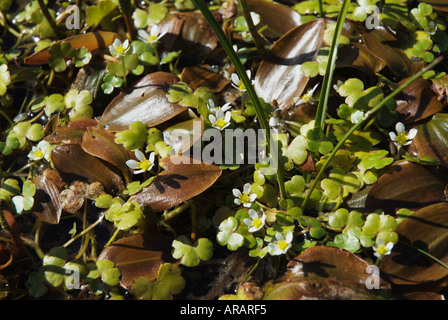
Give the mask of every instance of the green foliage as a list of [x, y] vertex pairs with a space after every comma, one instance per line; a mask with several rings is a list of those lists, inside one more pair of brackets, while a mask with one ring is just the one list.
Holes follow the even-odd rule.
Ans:
[[130, 292], [132, 294], [139, 300], [173, 300], [173, 296], [181, 293], [185, 286], [185, 280], [181, 275], [181, 271], [180, 267], [169, 263], [164, 263], [159, 269], [157, 279], [152, 281], [144, 277], [137, 278], [132, 285]]
[[117, 132], [116, 135], [115, 142], [121, 144], [128, 150], [133, 150], [141, 148], [146, 142], [148, 135], [148, 130], [145, 124], [139, 121], [129, 124], [129, 129], [121, 132]]
[[197, 240], [195, 244], [191, 245], [190, 241], [184, 236], [180, 236], [175, 240], [173, 241], [172, 246], [173, 247], [172, 256], [176, 259], [180, 259], [180, 263], [188, 267], [193, 267], [198, 266], [201, 261], [205, 261], [209, 260], [212, 256], [213, 252], [212, 253], [213, 246], [212, 242], [206, 238], [201, 238]]

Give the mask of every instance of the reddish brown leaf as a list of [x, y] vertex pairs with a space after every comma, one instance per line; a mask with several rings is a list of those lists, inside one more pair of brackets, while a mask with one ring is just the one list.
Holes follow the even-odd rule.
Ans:
[[192, 159], [182, 156], [174, 156], [162, 159], [162, 165], [166, 170], [156, 177], [150, 186], [145, 188], [139, 193], [131, 197], [132, 200], [149, 205], [156, 213], [171, 208], [192, 198], [206, 190], [218, 179], [221, 174], [221, 170], [218, 166], [201, 162], [200, 164], [194, 164]]
[[44, 175], [41, 175], [34, 177], [33, 182], [36, 187], [35, 204], [33, 208], [33, 214], [43, 221], [52, 224], [58, 224], [60, 219], [61, 213], [61, 207], [59, 197], [60, 190], [57, 186], [51, 179]]
[[373, 210], [378, 209], [382, 209], [389, 213], [393, 213], [395, 209], [406, 208], [420, 208], [440, 201], [443, 195], [445, 185], [426, 167], [406, 161], [398, 161], [392, 165], [389, 171], [381, 176], [375, 184], [373, 184], [367, 196], [366, 203], [366, 207]]
[[51, 158], [55, 168], [66, 183], [70, 183], [76, 180], [85, 181], [90, 182], [88, 183], [98, 182], [102, 183], [106, 190], [110, 191], [124, 188], [122, 178], [116, 173], [104, 162], [96, 157], [90, 155], [83, 150], [79, 144], [65, 144], [53, 148]]
[[181, 77], [181, 81], [187, 83], [189, 87], [195, 90], [200, 87], [206, 87], [216, 93], [221, 92], [228, 84], [229, 86], [230, 81], [219, 74], [210, 70], [205, 66], [193, 66], [189, 67], [185, 67], [182, 72]]
[[259, 97], [263, 98], [267, 103], [271, 103], [275, 100], [280, 109], [287, 108], [293, 105], [295, 99], [300, 97], [308, 82], [309, 78], [302, 72], [301, 67], [304, 62], [315, 60], [318, 52], [322, 45], [323, 37], [325, 26], [323, 19], [317, 19], [301, 25], [291, 30], [282, 37], [274, 44], [269, 52], [260, 65], [255, 76], [254, 87]]
[[81, 146], [84, 151], [90, 154], [110, 163], [120, 169], [128, 184], [131, 181], [132, 175], [126, 163], [127, 160], [133, 158], [132, 153], [124, 148], [123, 145], [115, 143], [115, 133], [101, 129], [89, 129], [83, 134]]
[[[428, 253], [446, 264], [448, 263], [448, 203], [439, 203], [422, 208], [403, 220], [398, 226], [396, 231], [399, 235], [400, 242], [404, 242], [424, 251]], [[448, 276], [448, 269], [424, 255], [418, 252], [415, 248], [411, 248], [403, 244], [399, 243], [394, 247], [390, 256], [386, 256], [382, 261], [380, 265], [381, 271], [389, 275], [391, 281], [395, 284], [401, 284], [414, 285], [426, 283], [433, 283], [442, 279]]]
[[99, 122], [99, 126], [104, 126], [113, 131], [118, 131], [128, 129], [129, 125], [137, 121], [143, 122], [149, 126], [155, 126], [164, 122], [186, 110], [187, 109], [176, 103], [171, 103], [167, 100], [166, 93], [170, 85], [179, 81], [179, 79], [175, 74], [164, 72], [155, 72], [147, 75], [140, 80], [129, 89], [119, 94], [113, 99], [104, 112]]
[[[406, 123], [415, 122], [429, 117], [442, 110], [444, 105], [437, 99], [437, 97], [431, 88], [431, 82], [422, 78], [419, 78], [403, 90], [401, 94], [397, 95], [396, 99], [397, 103], [397, 107], [395, 111], [399, 114], [399, 121]], [[397, 84], [397, 87], [401, 86], [407, 79], [405, 79]]]
[[157, 278], [159, 267], [165, 263], [176, 263], [175, 259], [171, 257], [172, 243], [172, 239], [166, 236], [159, 234], [146, 234], [127, 237], [114, 242], [111, 245], [104, 249], [97, 260], [111, 260], [121, 272], [121, 285], [126, 288], [129, 289], [135, 279], [143, 276], [151, 280]]

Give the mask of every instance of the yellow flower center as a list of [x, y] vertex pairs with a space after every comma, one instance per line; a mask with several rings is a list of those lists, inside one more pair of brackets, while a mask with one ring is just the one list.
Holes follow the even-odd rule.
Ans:
[[34, 155], [36, 157], [34, 158], [39, 158], [39, 159], [43, 157], [44, 155], [42, 151], [41, 150], [37, 150], [39, 151], [36, 151]]
[[280, 241], [278, 242], [278, 246], [281, 250], [285, 250], [287, 248], [288, 244], [285, 240]]
[[400, 145], [405, 145], [407, 143], [408, 139], [405, 133], [400, 133], [399, 135], [398, 133], [397, 139], [397, 143]]
[[255, 218], [253, 221], [253, 226], [258, 229], [259, 228], [261, 227], [263, 223], [262, 222], [259, 218]]
[[245, 193], [243, 193], [239, 196], [239, 200], [243, 203], [249, 203], [250, 201], [249, 195]]
[[216, 121], [215, 125], [219, 127], [219, 128], [223, 128], [227, 123], [223, 118], [220, 118]]
[[243, 91], [247, 89], [246, 88], [243, 82], [242, 81], [238, 84], [238, 88]]
[[117, 48], [116, 46], [116, 52], [121, 55], [125, 55], [124, 54], [126, 50], [121, 43]]
[[388, 249], [384, 246], [379, 246], [377, 250], [377, 252], [381, 255], [385, 255], [388, 251]]
[[146, 171], [149, 170], [152, 164], [151, 164], [148, 159], [144, 160], [140, 162], [139, 163], [139, 167], [138, 165], [137, 169], [141, 169]]
[[149, 42], [153, 42], [157, 40], [157, 35], [150, 35], [149, 38]]

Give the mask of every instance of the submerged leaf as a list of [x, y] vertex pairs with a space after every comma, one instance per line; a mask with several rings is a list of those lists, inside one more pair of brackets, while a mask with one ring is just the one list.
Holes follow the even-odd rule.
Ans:
[[322, 45], [325, 26], [324, 20], [318, 19], [299, 26], [291, 30], [276, 42], [262, 62], [255, 76], [254, 88], [259, 96], [269, 103], [276, 101], [280, 109], [287, 108], [294, 104], [294, 99], [299, 99], [308, 82], [308, 78], [301, 69], [302, 64], [308, 61], [315, 61], [318, 52]]
[[144, 123], [149, 126], [155, 126], [168, 120], [187, 109], [176, 103], [170, 103], [165, 95], [171, 84], [178, 82], [179, 78], [175, 75], [171, 73], [161, 72], [155, 72], [145, 76], [129, 89], [116, 96], [108, 106], [104, 112], [99, 122], [99, 126], [105, 126], [112, 130], [127, 130], [129, 125], [137, 121]]
[[212, 164], [207, 164], [203, 162], [195, 164], [192, 159], [184, 156], [172, 156], [167, 158], [162, 159], [162, 164], [165, 168], [165, 171], [158, 175], [149, 187], [144, 188], [141, 192], [131, 197], [131, 199], [140, 203], [149, 205], [155, 212], [166, 210], [192, 198], [206, 190], [218, 179], [221, 174], [221, 168]]

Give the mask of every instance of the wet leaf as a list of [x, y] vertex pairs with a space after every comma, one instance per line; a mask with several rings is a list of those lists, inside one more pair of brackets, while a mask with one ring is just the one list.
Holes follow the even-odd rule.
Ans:
[[[97, 31], [93, 32], [82, 34], [67, 38], [56, 43], [66, 42], [70, 44], [74, 48], [79, 49], [83, 47], [87, 48], [89, 52], [99, 49], [106, 48], [113, 43], [115, 39], [120, 38], [120, 37], [117, 33], [105, 31]], [[36, 65], [47, 64], [51, 56], [50, 51], [50, 47], [46, 47], [48, 48], [43, 49], [24, 59], [24, 63], [28, 65]]]
[[[399, 235], [400, 241], [404, 242], [420, 249], [426, 252], [445, 263], [448, 263], [448, 203], [438, 203], [422, 208], [406, 218], [399, 224], [396, 231]], [[391, 255], [384, 258], [380, 265], [380, 269], [389, 276], [391, 281], [395, 284], [402, 284], [413, 285], [437, 281], [448, 276], [448, 269], [420, 253], [415, 249], [399, 243], [393, 249]]]
[[124, 188], [122, 178], [109, 167], [101, 160], [87, 153], [77, 144], [65, 144], [53, 148], [51, 158], [55, 168], [66, 183], [69, 183], [75, 180], [87, 181], [88, 183], [98, 182], [102, 183], [106, 190], [115, 190]]
[[[162, 46], [165, 51], [176, 51], [181, 50], [184, 52], [188, 52], [192, 59], [196, 59], [211, 52], [217, 46], [218, 42], [217, 38], [201, 13], [191, 12], [181, 12], [170, 15], [159, 23], [160, 33], [166, 33], [162, 39]], [[215, 17], [219, 19], [217, 14]]]
[[366, 47], [367, 46], [357, 43], [354, 44], [346, 45], [340, 48], [338, 56], [336, 63], [336, 68], [353, 68], [358, 70], [365, 74], [373, 76], [385, 67], [385, 63], [370, 53]]
[[122, 145], [115, 143], [115, 133], [101, 129], [91, 129], [83, 134], [81, 146], [84, 151], [90, 154], [106, 161], [119, 168], [128, 183], [132, 180], [132, 175], [126, 163], [127, 160], [133, 158], [131, 152], [125, 149]]
[[162, 159], [162, 165], [166, 168], [161, 174], [157, 176], [149, 187], [145, 188], [139, 193], [131, 197], [131, 199], [140, 203], [149, 205], [155, 212], [166, 210], [186, 201], [201, 193], [207, 189], [218, 179], [221, 174], [221, 168], [212, 164], [207, 164], [202, 162], [198, 164], [194, 164], [192, 159], [184, 156], [173, 156]]
[[302, 24], [300, 13], [286, 6], [277, 3], [260, 0], [248, 0], [248, 7], [249, 11], [254, 12], [260, 15], [260, 24], [270, 26], [262, 33], [269, 38], [277, 38], [282, 36], [290, 30]]
[[433, 116], [431, 120], [425, 123], [418, 125], [415, 127], [418, 131], [417, 136], [412, 140], [419, 157], [427, 156], [438, 160], [440, 164], [446, 167], [448, 166], [448, 114], [438, 113]]
[[154, 126], [169, 120], [187, 109], [176, 103], [170, 103], [166, 97], [166, 93], [171, 84], [178, 82], [179, 78], [175, 75], [171, 73], [161, 72], [157, 72], [146, 75], [129, 89], [116, 96], [108, 106], [104, 112], [99, 122], [99, 126], [107, 126], [111, 131], [128, 129], [128, 126], [134, 122], [140, 121], [149, 126]]
[[258, 95], [268, 103], [276, 100], [280, 109], [290, 107], [294, 102], [294, 98], [298, 99], [306, 87], [309, 78], [302, 72], [301, 67], [304, 62], [316, 60], [318, 51], [322, 45], [324, 28], [325, 28], [324, 20], [318, 19], [299, 26], [291, 30], [278, 40], [261, 63], [255, 77], [254, 87]]
[[45, 128], [46, 135], [44, 139], [46, 141], [53, 144], [64, 143], [80, 144], [82, 140], [82, 135], [86, 132], [87, 128], [94, 127], [98, 124], [98, 121], [94, 119], [86, 119], [82, 118], [71, 121], [67, 126], [61, 126], [55, 123], [53, 123], [59, 120], [57, 116], [53, 121], [54, 121], [50, 126]]
[[176, 154], [182, 154], [186, 151], [197, 141], [201, 138], [204, 128], [204, 123], [202, 119], [192, 119], [182, 122], [178, 123], [168, 128], [163, 131], [163, 138], [167, 145], [171, 146]]
[[[264, 299], [284, 300], [317, 299], [370, 299], [374, 297], [376, 293], [367, 289], [366, 284], [371, 273], [366, 271], [370, 265], [365, 261], [352, 253], [337, 248], [324, 246], [316, 246], [307, 249], [300, 255], [290, 261], [287, 266], [287, 271], [285, 275], [280, 278], [276, 284], [266, 285]], [[388, 284], [380, 279], [380, 287], [383, 289], [389, 289]]]
[[49, 178], [45, 175], [39, 175], [32, 180], [36, 187], [35, 202], [33, 209], [33, 214], [43, 221], [52, 224], [58, 224], [60, 219], [61, 213], [61, 205], [59, 200], [59, 196], [60, 190], [56, 184]]
[[230, 80], [226, 79], [221, 75], [208, 69], [206, 66], [192, 66], [190, 67], [185, 67], [182, 71], [181, 77], [181, 81], [187, 83], [190, 88], [194, 90], [200, 87], [204, 87], [209, 88], [213, 92], [217, 93], [222, 91], [226, 86], [230, 84]]
[[395, 75], [401, 78], [405, 78], [411, 74], [411, 61], [400, 48], [399, 40], [385, 29], [376, 29], [363, 33], [362, 37], [365, 44], [370, 53], [379, 59], [383, 60]]
[[[399, 121], [405, 123], [415, 122], [429, 117], [442, 110], [444, 105], [437, 99], [437, 97], [431, 88], [431, 82], [421, 78], [419, 78], [406, 88], [396, 97], [397, 105], [396, 111], [399, 115]], [[397, 84], [397, 87], [401, 86], [407, 79], [405, 79]]]
[[123, 287], [130, 288], [134, 280], [144, 276], [150, 280], [156, 279], [160, 266], [167, 262], [174, 263], [175, 261], [171, 256], [171, 247], [172, 239], [160, 234], [146, 234], [127, 237], [116, 241], [102, 251], [97, 260], [111, 260], [120, 271], [122, 276], [120, 282]]
[[377, 182], [373, 184], [368, 194], [366, 201], [366, 207], [370, 209], [381, 209], [387, 212], [392, 213], [394, 209], [407, 208], [420, 208], [433, 203], [439, 202], [442, 198], [445, 185], [426, 167], [403, 160], [392, 164], [389, 170], [379, 178]]

